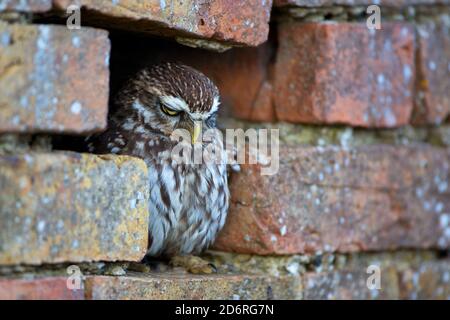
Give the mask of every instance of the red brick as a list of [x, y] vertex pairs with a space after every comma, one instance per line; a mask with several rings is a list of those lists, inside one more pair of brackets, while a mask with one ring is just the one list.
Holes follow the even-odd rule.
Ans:
[[105, 300], [128, 300], [132, 299], [149, 300], [157, 299], [161, 300], [238, 299], [298, 299], [301, 294], [301, 284], [299, 279], [288, 276], [277, 277], [252, 275], [215, 275], [167, 274], [136, 274], [119, 277], [95, 276], [88, 277], [85, 284], [86, 292], [86, 299]]
[[410, 118], [413, 102], [414, 68], [414, 33], [412, 27], [405, 23], [383, 23], [382, 31], [368, 30], [365, 23], [307, 23], [292, 22], [279, 24], [279, 46], [275, 68], [275, 81], [274, 88], [275, 110], [278, 119], [291, 122], [326, 124], [346, 124], [365, 127], [396, 127], [407, 124]]
[[267, 39], [272, 1], [247, 0], [222, 0], [206, 1], [196, 0], [168, 2], [164, 1], [149, 2], [133, 0], [123, 0], [116, 4], [110, 1], [86, 0], [54, 0], [55, 7], [65, 12], [66, 8], [71, 4], [79, 4], [88, 10], [83, 16], [84, 23], [91, 23], [97, 26], [132, 30], [160, 35], [175, 37], [197, 38], [206, 39], [234, 44], [255, 46], [261, 44]]
[[148, 191], [147, 168], [142, 160], [126, 156], [115, 156], [109, 155], [99, 156], [69, 152], [55, 152], [51, 153], [33, 153], [10, 156], [0, 156], [0, 265], [30, 264], [92, 261], [141, 260], [147, 250], [148, 234], [148, 212], [147, 195]]
[[0, 2], [0, 11], [9, 11], [32, 12], [44, 12], [50, 10], [52, 6], [52, 0], [8, 0]]
[[68, 289], [66, 284], [67, 278], [65, 277], [43, 277], [45, 278], [25, 279], [12, 279], [0, 278], [0, 300], [80, 300], [84, 299], [84, 292], [82, 289], [78, 290], [72, 290]]
[[417, 42], [416, 61], [417, 71], [415, 105], [413, 116], [413, 122], [417, 124], [438, 124], [445, 120], [450, 114], [450, 25], [447, 16], [442, 16], [440, 21], [430, 21], [417, 25]]
[[227, 221], [215, 244], [215, 249], [256, 254], [279, 254], [312, 253], [319, 251], [353, 252], [358, 251], [387, 250], [402, 248], [428, 248], [435, 247], [448, 248], [450, 243], [450, 217], [448, 213], [450, 209], [450, 150], [420, 145], [405, 146], [369, 145], [349, 150], [337, 147], [293, 147], [281, 146], [280, 151], [280, 167], [278, 173], [271, 176], [261, 176], [259, 165], [243, 165], [240, 173], [233, 175], [231, 182], [232, 199]]
[[2, 108], [2, 116], [0, 120], [0, 133], [9, 132], [50, 132], [83, 133], [105, 129], [108, 106], [109, 84], [109, 59], [110, 45], [107, 32], [88, 28], [70, 31], [65, 26], [9, 24], [0, 22], [1, 41], [0, 46], [0, 104]]

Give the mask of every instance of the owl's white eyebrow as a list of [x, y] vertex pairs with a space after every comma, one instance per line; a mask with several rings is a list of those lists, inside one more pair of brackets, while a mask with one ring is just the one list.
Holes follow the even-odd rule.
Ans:
[[218, 96], [215, 96], [213, 100], [213, 103], [210, 111], [209, 114], [213, 114], [213, 113], [217, 112], [220, 104], [220, 101]]
[[207, 113], [192, 113], [190, 112], [188, 104], [182, 99], [177, 97], [171, 96], [161, 96], [160, 98], [162, 103], [166, 105], [170, 108], [176, 111], [184, 111], [190, 114], [190, 116], [194, 118], [195, 119], [205, 119], [207, 118], [218, 110], [220, 103], [219, 97], [217, 96], [214, 97], [212, 106], [209, 112]]
[[186, 102], [182, 99], [177, 97], [171, 96], [161, 96], [160, 98], [162, 103], [166, 105], [170, 108], [176, 111], [189, 111], [189, 108]]
[[195, 120], [207, 119], [208, 118], [213, 114], [218, 111], [219, 106], [220, 104], [219, 97], [217, 96], [215, 97], [214, 97], [212, 106], [210, 110], [206, 113], [197, 112], [193, 113], [189, 113], [191, 117]]

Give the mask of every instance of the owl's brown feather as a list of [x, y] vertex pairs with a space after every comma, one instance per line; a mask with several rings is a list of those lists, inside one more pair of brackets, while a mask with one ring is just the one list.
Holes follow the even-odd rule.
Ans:
[[[205, 75], [187, 66], [171, 63], [164, 63], [142, 71], [132, 79], [118, 94], [114, 101], [107, 131], [89, 139], [90, 152], [125, 154], [142, 158], [149, 168], [150, 200], [149, 236], [150, 240], [148, 252], [149, 256], [173, 256], [200, 252], [210, 245], [223, 225], [227, 214], [229, 198], [225, 157], [221, 163], [183, 164], [174, 162], [170, 155], [173, 148], [178, 142], [170, 140], [170, 136], [173, 131], [180, 128], [191, 130], [195, 121], [201, 121], [205, 129], [215, 128], [215, 120], [219, 98], [218, 88]], [[178, 108], [176, 117], [167, 115], [161, 107], [168, 102], [171, 107]], [[211, 143], [223, 151], [223, 145], [220, 137], [213, 137]]]

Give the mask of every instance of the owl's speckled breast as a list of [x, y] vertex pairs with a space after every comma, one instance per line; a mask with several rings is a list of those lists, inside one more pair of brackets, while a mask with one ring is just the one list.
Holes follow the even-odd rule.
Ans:
[[176, 165], [166, 162], [160, 166], [160, 170], [150, 170], [149, 178], [150, 188], [150, 212], [149, 231], [151, 239], [148, 254], [152, 256], [162, 255], [168, 256], [198, 253], [209, 246], [223, 226], [228, 208], [229, 196], [225, 164]]

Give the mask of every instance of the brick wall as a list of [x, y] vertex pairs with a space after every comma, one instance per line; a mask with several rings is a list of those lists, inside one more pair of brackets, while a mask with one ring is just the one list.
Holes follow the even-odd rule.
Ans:
[[[446, 299], [450, 299], [450, 73], [450, 1], [425, 0], [381, 1], [381, 30], [369, 30], [366, 25], [368, 1], [288, 0], [262, 1], [209, 1], [165, 2], [145, 4], [141, 1], [121, 1], [120, 7], [113, 2], [48, 0], [0, 1], [0, 299]], [[140, 68], [161, 60], [178, 60], [200, 69], [218, 84], [222, 97], [220, 128], [280, 129], [280, 172], [271, 176], [260, 175], [263, 164], [245, 165], [230, 177], [232, 198], [228, 221], [213, 247], [203, 255], [219, 268], [216, 275], [191, 275], [170, 267], [153, 270], [139, 263], [147, 248], [148, 197], [147, 170], [144, 162], [134, 157], [83, 153], [83, 137], [106, 128], [108, 100], [125, 79]], [[68, 30], [65, 25], [65, 8], [74, 3], [83, 6], [81, 30]], [[369, 265], [380, 268], [381, 290], [367, 287]], [[82, 274], [80, 286], [73, 290], [68, 272], [75, 266]]]

